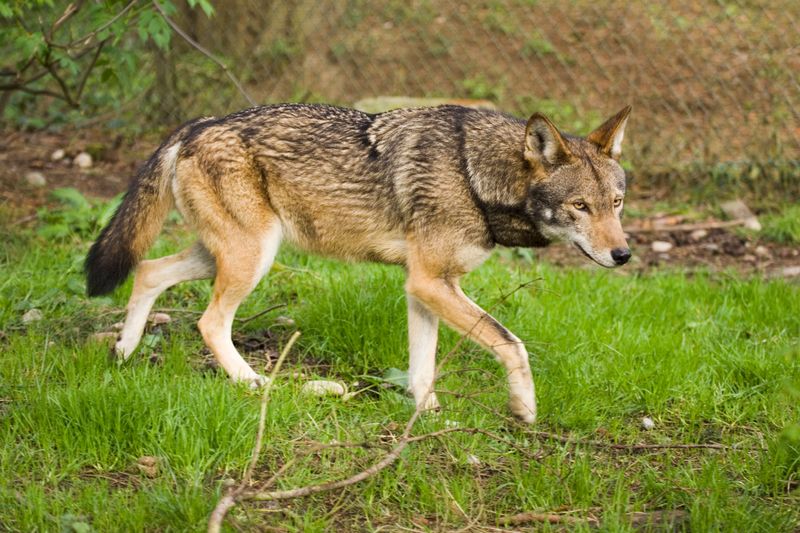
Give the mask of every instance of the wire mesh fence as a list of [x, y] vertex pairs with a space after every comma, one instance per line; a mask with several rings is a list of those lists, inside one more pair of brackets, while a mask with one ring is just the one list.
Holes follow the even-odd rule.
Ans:
[[[209, 19], [196, 10], [186, 9], [175, 19], [197, 42], [225, 60], [257, 102], [318, 101], [349, 105], [368, 97], [388, 95], [489, 99], [501, 110], [524, 116], [536, 110], [548, 112], [563, 129], [581, 134], [621, 107], [630, 103], [635, 109], [626, 143], [626, 158], [633, 169], [652, 175], [665, 175], [697, 166], [758, 181], [762, 177], [797, 181], [800, 156], [800, 38], [798, 32], [800, 2], [793, 0], [744, 0], [637, 2], [581, 0], [492, 0], [469, 2], [454, 0], [310, 0], [278, 1], [236, 0], [216, 3], [216, 15]], [[225, 99], [191, 112], [224, 112], [247, 105], [241, 95], [225, 89]], [[220, 70], [201, 84], [231, 85]]]

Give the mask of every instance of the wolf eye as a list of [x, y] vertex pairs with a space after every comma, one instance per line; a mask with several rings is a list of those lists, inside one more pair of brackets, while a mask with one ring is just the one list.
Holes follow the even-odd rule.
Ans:
[[615, 207], [619, 207], [622, 203], [622, 198], [615, 198], [613, 202], [613, 206]]
[[573, 202], [573, 207], [578, 210], [582, 211], [586, 211], [587, 209], [587, 207], [585, 203], [583, 202]]

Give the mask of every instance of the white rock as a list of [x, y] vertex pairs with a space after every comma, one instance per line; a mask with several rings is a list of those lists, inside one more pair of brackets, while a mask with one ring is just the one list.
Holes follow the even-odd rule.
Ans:
[[73, 161], [74, 165], [80, 168], [84, 169], [92, 167], [93, 163], [92, 158], [90, 154], [86, 152], [82, 152], [75, 156]]
[[318, 396], [324, 396], [328, 395], [337, 396], [344, 396], [347, 392], [346, 386], [339, 382], [323, 380], [313, 380], [304, 384], [301, 390], [302, 394], [308, 394]]
[[24, 178], [29, 185], [35, 187], [41, 187], [45, 186], [47, 182], [45, 176], [40, 172], [32, 171], [25, 174]]
[[699, 229], [692, 231], [690, 234], [690, 238], [695, 241], [699, 241], [703, 239], [708, 235], [708, 231], [704, 229]]
[[26, 324], [37, 321], [41, 320], [43, 318], [43, 314], [41, 310], [34, 308], [26, 312], [22, 317], [22, 322]]
[[665, 253], [669, 251], [674, 247], [672, 243], [667, 241], [660, 241], [656, 240], [651, 243], [651, 248], [653, 252], [660, 253]]
[[787, 267], [784, 267], [781, 272], [781, 274], [785, 277], [793, 277], [800, 276], [800, 266], [791, 266]]
[[291, 318], [284, 316], [279, 316], [275, 318], [274, 323], [275, 325], [287, 327], [293, 327], [296, 325], [295, 321]]
[[481, 463], [480, 459], [476, 456], [472, 454], [467, 454], [466, 460], [468, 464], [469, 464], [473, 466], [479, 466]]
[[738, 199], [732, 201], [724, 202], [719, 206], [725, 214], [731, 219], [736, 220], [742, 220], [745, 228], [755, 231], [760, 231], [762, 227], [757, 217], [754, 215], [743, 201]]
[[762, 245], [760, 245], [755, 248], [754, 252], [755, 252], [756, 256], [763, 257], [769, 257], [770, 253], [768, 248]]
[[58, 150], [53, 151], [50, 157], [52, 161], [58, 161], [64, 158], [66, 154], [65, 150], [61, 149], [56, 149]]
[[160, 312], [152, 313], [148, 318], [150, 322], [154, 325], [158, 325], [165, 324], [171, 322], [171, 318], [168, 314]]
[[643, 417], [641, 421], [641, 425], [644, 430], [651, 430], [655, 427], [655, 423], [652, 418], [648, 417]]

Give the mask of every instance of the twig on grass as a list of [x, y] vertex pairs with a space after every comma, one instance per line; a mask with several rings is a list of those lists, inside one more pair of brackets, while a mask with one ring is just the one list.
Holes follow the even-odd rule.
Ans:
[[[515, 526], [533, 523], [545, 523], [557, 525], [568, 525], [572, 526], [585, 525], [592, 527], [601, 527], [601, 521], [595, 516], [578, 517], [557, 513], [523, 512], [511, 516], [503, 517], [498, 520], [499, 525]], [[629, 525], [634, 528], [650, 525], [657, 525], [678, 524], [686, 520], [688, 515], [686, 511], [679, 510], [656, 510], [648, 512], [640, 511], [626, 513], [625, 516], [628, 520]]]
[[536, 437], [560, 442], [565, 444], [578, 445], [585, 445], [600, 448], [604, 448], [627, 451], [636, 451], [666, 449], [701, 449], [724, 450], [764, 450], [764, 448], [759, 446], [727, 445], [716, 443], [694, 443], [682, 444], [678, 443], [652, 444], [634, 444], [614, 443], [588, 439], [581, 439], [568, 437], [552, 433], [540, 431], [535, 431], [530, 433]]
[[510, 516], [501, 518], [497, 522], [503, 525], [521, 525], [531, 523], [546, 523], [556, 525], [589, 525], [595, 527], [599, 525], [599, 520], [593, 517], [581, 518], [568, 515], [551, 513], [525, 512]]
[[669, 225], [655, 225], [650, 227], [636, 226], [626, 227], [624, 231], [630, 234], [653, 233], [682, 232], [688, 232], [703, 229], [719, 229], [733, 227], [746, 224], [749, 219], [735, 219], [726, 221], [713, 221], [698, 223], [692, 223]]
[[267, 308], [251, 316], [243, 318], [235, 318], [240, 324], [244, 324], [256, 319], [274, 310], [285, 307], [289, 304], [284, 303], [280, 303]]
[[266, 413], [269, 397], [276, 376], [291, 348], [300, 335], [300, 331], [295, 331], [283, 349], [271, 373], [262, 395], [260, 413], [256, 441], [252, 453], [251, 460], [243, 476], [241, 483], [234, 489], [220, 499], [210, 517], [208, 527], [208, 533], [218, 533], [221, 529], [222, 522], [229, 509], [234, 505], [251, 480], [253, 471], [257, 463], [263, 442], [263, 437], [265, 429]]

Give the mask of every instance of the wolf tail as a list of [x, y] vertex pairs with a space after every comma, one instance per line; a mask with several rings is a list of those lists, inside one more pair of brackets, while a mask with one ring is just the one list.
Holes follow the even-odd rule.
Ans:
[[159, 234], [168, 213], [174, 202], [171, 186], [175, 173], [181, 143], [192, 126], [200, 121], [185, 125], [177, 130], [160, 146], [140, 169], [111, 220], [90, 248], [84, 266], [87, 279], [87, 294], [92, 297], [109, 293], [125, 281], [131, 271], [142, 258]]

